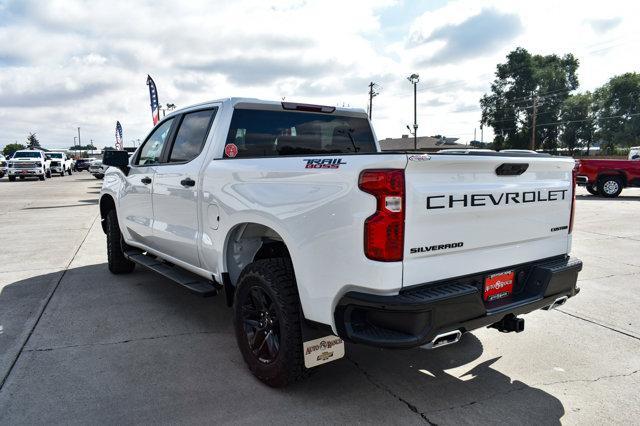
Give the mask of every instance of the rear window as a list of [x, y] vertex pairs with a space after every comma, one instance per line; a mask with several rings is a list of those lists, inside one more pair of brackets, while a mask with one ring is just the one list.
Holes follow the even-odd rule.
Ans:
[[234, 113], [227, 138], [224, 156], [244, 158], [325, 154], [347, 154], [376, 152], [375, 141], [367, 118], [311, 113], [238, 109]]

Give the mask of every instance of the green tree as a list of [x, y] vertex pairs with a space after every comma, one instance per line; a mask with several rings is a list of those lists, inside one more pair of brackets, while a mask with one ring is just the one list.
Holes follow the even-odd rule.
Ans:
[[17, 143], [7, 144], [3, 149], [3, 154], [7, 157], [11, 155], [16, 151], [27, 148], [25, 146], [25, 145]]
[[31, 149], [39, 149], [41, 148], [40, 143], [35, 133], [30, 133], [28, 137], [27, 138], [27, 146]]
[[611, 153], [616, 146], [628, 147], [640, 144], [640, 73], [626, 73], [612, 78], [604, 85], [595, 92], [597, 111], [597, 124], [599, 129], [598, 136], [601, 141], [601, 147]]
[[560, 117], [562, 122], [561, 127], [562, 132], [560, 138], [561, 142], [564, 147], [568, 148], [571, 154], [578, 147], [586, 146], [588, 154], [596, 131], [596, 125], [594, 98], [590, 91], [582, 94], [571, 95], [565, 99], [561, 107]]
[[579, 64], [577, 59], [571, 54], [560, 57], [556, 55], [533, 55], [523, 48], [517, 48], [507, 55], [507, 62], [497, 65], [496, 76], [491, 86], [491, 93], [483, 96], [480, 101], [482, 112], [482, 124], [493, 127], [495, 136], [494, 145], [503, 148], [529, 148], [530, 145], [535, 102], [536, 117], [535, 136], [536, 148], [555, 149], [558, 142], [560, 110], [570, 91], [575, 90], [579, 85], [576, 72]]

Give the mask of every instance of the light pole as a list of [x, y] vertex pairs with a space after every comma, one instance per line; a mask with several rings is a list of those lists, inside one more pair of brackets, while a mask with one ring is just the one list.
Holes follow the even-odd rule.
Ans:
[[413, 126], [414, 146], [414, 150], [417, 150], [417, 131], [418, 127], [417, 120], [417, 84], [419, 81], [419, 75], [415, 73], [406, 78], [408, 81], [413, 84], [414, 88], [414, 122]]
[[77, 136], [74, 136], [74, 154], [77, 158], [77, 149], [75, 149], [77, 146]]

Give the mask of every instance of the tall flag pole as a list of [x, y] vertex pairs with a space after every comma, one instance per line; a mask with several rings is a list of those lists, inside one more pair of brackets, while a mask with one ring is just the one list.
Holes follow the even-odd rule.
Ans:
[[160, 108], [159, 107], [158, 96], [156, 86], [152, 78], [148, 74], [147, 79], [147, 84], [149, 87], [150, 100], [150, 104], [152, 112], [152, 116], [154, 127], [158, 123], [159, 119], [159, 112]]
[[117, 121], [116, 126], [115, 135], [116, 143], [115, 141], [115, 146], [117, 150], [123, 150], [123, 134], [122, 127], [119, 121]]

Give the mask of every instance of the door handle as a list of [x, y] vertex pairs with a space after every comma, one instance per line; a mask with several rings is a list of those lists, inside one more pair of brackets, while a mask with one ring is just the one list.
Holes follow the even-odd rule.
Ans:
[[142, 183], [146, 185], [150, 184], [152, 181], [150, 177], [144, 176], [141, 180]]
[[193, 179], [189, 178], [185, 178], [180, 182], [182, 186], [187, 187], [191, 187], [195, 186], [195, 182], [196, 183]]

